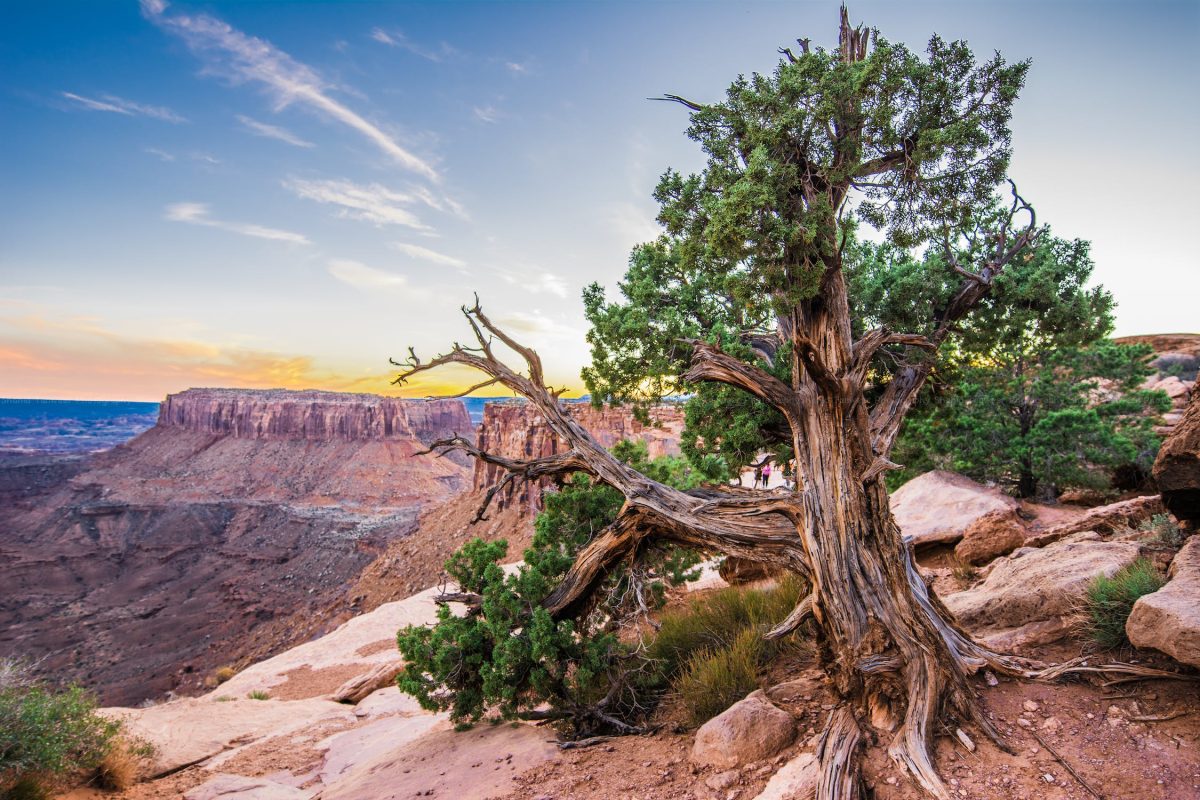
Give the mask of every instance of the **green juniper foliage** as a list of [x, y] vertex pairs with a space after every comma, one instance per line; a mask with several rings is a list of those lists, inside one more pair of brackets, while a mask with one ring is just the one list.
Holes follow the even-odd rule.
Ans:
[[[1038, 246], [999, 276], [991, 293], [963, 326], [957, 344], [943, 354], [924, 405], [909, 416], [895, 454], [909, 468], [892, 477], [898, 483], [926, 469], [943, 468], [1007, 484], [1025, 497], [1055, 492], [1067, 487], [1104, 488], [1112, 468], [1130, 464], [1148, 471], [1160, 442], [1152, 431], [1158, 414], [1170, 408], [1165, 393], [1144, 391], [1139, 386], [1150, 373], [1148, 347], [1117, 345], [1106, 339], [1113, 325], [1113, 297], [1100, 287], [1087, 288], [1093, 269], [1086, 242], [1056, 239], [1045, 230]], [[903, 271], [868, 260], [856, 276], [871, 311], [883, 318], [903, 313], [913, 277], [939, 271], [933, 255], [920, 262], [910, 260]]]
[[[642, 693], [654, 684], [652, 663], [616, 637], [616, 629], [623, 620], [661, 604], [664, 586], [694, 577], [697, 555], [671, 546], [642, 554], [637, 563], [614, 572], [601, 589], [595, 609], [580, 620], [553, 620], [541, 603], [569, 569], [578, 551], [615, 519], [624, 499], [619, 492], [577, 473], [556, 491], [544, 494], [544, 511], [537, 517], [533, 542], [523, 555], [524, 565], [507, 575], [499, 564], [507, 553], [507, 542], [470, 541], [446, 562], [446, 571], [462, 592], [478, 596], [465, 615], [456, 616], [446, 604], [438, 609], [438, 622], [431, 627], [410, 626], [398, 633], [398, 645], [407, 662], [397, 684], [429, 710], [449, 710], [454, 721], [463, 726], [485, 718], [543, 717], [559, 720], [566, 731], [580, 735], [601, 731], [625, 732], [634, 728], [642, 712]], [[645, 444], [622, 442], [612, 452], [654, 479], [686, 489], [702, 478], [679, 458], [648, 460]], [[533, 710], [545, 702], [552, 710], [543, 714]]]

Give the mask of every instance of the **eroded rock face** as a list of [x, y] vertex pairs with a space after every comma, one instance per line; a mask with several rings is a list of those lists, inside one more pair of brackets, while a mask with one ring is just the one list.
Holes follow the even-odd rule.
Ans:
[[[608, 448], [625, 439], [646, 441], [650, 458], [680, 454], [679, 441], [684, 424], [682, 405], [666, 405], [655, 407], [651, 412], [652, 425], [647, 426], [635, 419], [629, 408], [607, 408], [597, 409], [586, 403], [574, 402], [563, 404], [571, 415], [604, 447]], [[478, 446], [486, 452], [511, 458], [528, 459], [550, 456], [565, 449], [563, 444], [548, 426], [540, 413], [525, 403], [487, 403], [478, 435]], [[541, 490], [546, 484], [524, 486], [516, 493], [508, 492], [497, 500], [500, 508], [517, 501], [531, 510], [539, 509]], [[476, 462], [473, 487], [478, 490], [492, 487], [503, 475], [503, 470], [495, 465]]]
[[[262, 658], [322, 631], [322, 612], [343, 598], [344, 589], [391, 541], [409, 535], [425, 505], [441, 502], [470, 484], [469, 468], [448, 458], [413, 457], [433, 439], [469, 430], [469, 418], [461, 402], [402, 401], [370, 396], [196, 389], [166, 399], [160, 424], [126, 444], [28, 483], [29, 464], [13, 464], [18, 474], [0, 484], [0, 655], [46, 656], [41, 668], [56, 681], [75, 681], [98, 691], [104, 703], [132, 703], [173, 690], [193, 690], [216, 667], [241, 659]], [[23, 491], [4, 491], [16, 483]]]
[[891, 494], [890, 504], [892, 512], [906, 539], [911, 539], [916, 547], [957, 542], [973, 522], [990, 513], [1015, 511], [1018, 502], [996, 489], [986, 487], [956, 473], [944, 471], [932, 471], [912, 479]]
[[1163, 506], [1159, 495], [1146, 495], [1090, 509], [1080, 516], [1030, 536], [1026, 541], [1026, 545], [1032, 547], [1041, 547], [1075, 534], [1087, 531], [1093, 531], [1109, 536], [1137, 528], [1142, 522], [1163, 511]]
[[353, 441], [394, 439], [419, 441], [427, 445], [436, 439], [457, 434], [470, 438], [474, 430], [463, 403], [452, 400], [409, 400], [376, 395], [314, 391], [214, 389], [191, 389], [168, 397], [160, 406], [158, 426], [244, 439], [268, 440]]
[[1183, 418], [1171, 434], [1163, 443], [1152, 470], [1152, 476], [1162, 495], [1163, 504], [1179, 519], [1188, 521], [1194, 525], [1200, 525], [1200, 392], [1194, 392]]
[[759, 690], [752, 693], [703, 725], [697, 731], [690, 759], [695, 763], [720, 769], [729, 769], [773, 756], [793, 741], [796, 734], [795, 724], [791, 715], [771, 703], [763, 691]]
[[1168, 654], [1180, 662], [1200, 667], [1200, 534], [1189, 538], [1171, 563], [1168, 583], [1158, 591], [1142, 597], [1135, 603], [1126, 625], [1126, 632], [1132, 644], [1140, 648], [1152, 648]]
[[1068, 635], [1071, 627], [1071, 615], [1083, 597], [1089, 582], [1098, 574], [1111, 576], [1138, 558], [1140, 550], [1136, 543], [1103, 541], [1096, 532], [1077, 533], [1042, 549], [1022, 548], [996, 561], [986, 579], [975, 588], [943, 597], [945, 604], [964, 626], [986, 643], [1003, 651], [1054, 641]]
[[1024, 525], [1013, 510], [990, 512], [971, 523], [963, 534], [963, 538], [955, 547], [955, 554], [961, 561], [974, 565], [982, 565], [1000, 556], [1009, 554], [1024, 543], [1027, 533]]

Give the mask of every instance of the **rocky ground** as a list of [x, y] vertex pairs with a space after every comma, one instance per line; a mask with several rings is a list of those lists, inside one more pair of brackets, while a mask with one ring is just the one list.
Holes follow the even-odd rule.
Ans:
[[[434, 588], [351, 619], [330, 634], [246, 669], [207, 695], [142, 709], [113, 710], [132, 731], [160, 748], [150, 771], [164, 776], [136, 786], [119, 797], [265, 800], [269, 798], [510, 798], [514, 800], [585, 798], [768, 800], [807, 796], [815, 740], [833, 701], [813, 664], [803, 658], [774, 666], [759, 691], [695, 732], [681, 726], [682, 713], [667, 703], [654, 735], [612, 739], [584, 749], [559, 750], [552, 730], [528, 725], [483, 726], [468, 733], [455, 733], [444, 716], [425, 713], [389, 683], [399, 666], [393, 640], [398, 627], [432, 621]], [[1096, 663], [1117, 660], [1179, 672], [1188, 678], [1109, 684], [1098, 678], [1048, 684], [977, 677], [980, 700], [1014, 752], [1004, 752], [970, 729], [965, 740], [946, 730], [937, 742], [936, 763], [956, 797], [990, 800], [1174, 800], [1200, 797], [1200, 650], [1178, 649], [1175, 660], [1154, 649], [1094, 653], [1073, 624], [1073, 605], [1082, 594], [1083, 575], [1111, 571], [1143, 554], [1174, 565], [1164, 593], [1184, 591], [1192, 618], [1156, 623], [1168, 641], [1185, 643], [1199, 630], [1193, 581], [1200, 580], [1200, 537], [1192, 537], [1180, 553], [1165, 551], [1132, 525], [1159, 508], [1152, 496], [1096, 509], [1055, 509], [1043, 519], [1018, 517], [1026, 533], [1025, 544], [965, 577], [940, 564], [953, 552], [953, 535], [918, 551], [923, 571], [976, 634], [989, 639], [998, 626], [1010, 649], [1043, 661], [1058, 662], [1084, 654]], [[994, 524], [998, 502], [1004, 515], [1016, 511], [988, 489], [953, 480], [958, 490], [935, 517], [955, 520], [960, 532]], [[887, 757], [874, 753], [863, 771], [878, 800], [915, 800], [923, 796]], [[426, 516], [425, 536], [454, 527], [471, 506], [463, 502]], [[995, 610], [1016, 605], [1023, 618], [998, 620]], [[383, 576], [373, 588], [384, 593], [402, 585]], [[948, 478], [936, 474], [914, 488], [923, 491]], [[85, 788], [70, 795], [73, 800], [103, 796]], [[412, 541], [417, 554], [433, 542]]]

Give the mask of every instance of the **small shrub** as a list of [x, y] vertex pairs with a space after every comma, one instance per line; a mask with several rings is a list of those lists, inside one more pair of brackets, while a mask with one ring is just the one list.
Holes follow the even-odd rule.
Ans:
[[1088, 627], [1092, 637], [1097, 643], [1106, 648], [1114, 648], [1127, 643], [1125, 625], [1134, 604], [1141, 596], [1157, 591], [1165, 584], [1165, 580], [1148, 559], [1141, 558], [1110, 577], [1099, 575], [1092, 580], [1087, 589], [1084, 604]]
[[231, 666], [226, 665], [219, 668], [214, 672], [213, 676], [216, 680], [218, 684], [225, 683], [237, 674], [237, 671]]
[[786, 576], [771, 588], [761, 589], [729, 587], [689, 601], [685, 607], [662, 614], [659, 629], [649, 649], [650, 656], [663, 663], [662, 669], [667, 678], [676, 675], [693, 654], [702, 650], [714, 651], [731, 647], [742, 631], [751, 628], [763, 633], [786, 618], [800, 600], [806, 588], [798, 578]]
[[979, 574], [977, 568], [967, 562], [955, 557], [950, 562], [951, 573], [961, 586], [967, 586], [976, 580]]
[[120, 725], [97, 714], [95, 698], [81, 688], [73, 687], [63, 691], [53, 691], [37, 683], [0, 687], [0, 797], [9, 800], [40, 797], [69, 780], [82, 778], [99, 766], [113, 747]]
[[136, 780], [142, 761], [153, 753], [153, 748], [146, 744], [137, 744], [125, 739], [118, 739], [108, 751], [98, 766], [92, 784], [101, 789], [116, 791], [122, 791], [129, 788]]
[[758, 671], [765, 659], [770, 643], [763, 639], [761, 631], [754, 628], [746, 628], [741, 631], [731, 645], [725, 648], [705, 648], [695, 652], [688, 658], [675, 682], [674, 687], [689, 715], [693, 725], [700, 725], [720, 713], [758, 687]]
[[271, 697], [268, 692], [263, 690], [253, 690], [247, 694], [249, 699], [258, 700], [267, 700]]
[[1168, 514], [1157, 514], [1142, 522], [1138, 529], [1140, 530], [1154, 533], [1154, 541], [1167, 547], [1175, 549], [1182, 547], [1185, 537], [1184, 533]]

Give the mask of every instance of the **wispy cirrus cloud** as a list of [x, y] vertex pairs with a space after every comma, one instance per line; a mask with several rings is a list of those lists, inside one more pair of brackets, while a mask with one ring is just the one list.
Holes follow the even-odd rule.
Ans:
[[167, 13], [168, 4], [163, 0], [140, 0], [144, 15], [158, 26], [180, 37], [192, 51], [205, 60], [206, 71], [235, 81], [260, 84], [274, 98], [276, 111], [295, 103], [301, 104], [360, 133], [401, 166], [434, 182], [440, 181], [439, 173], [428, 160], [415, 154], [397, 142], [394, 136], [330, 95], [332, 86], [322, 79], [317, 72], [267, 41], [241, 32], [220, 19], [207, 14]]
[[406, 191], [397, 191], [378, 183], [360, 184], [340, 179], [324, 179], [310, 180], [293, 178], [284, 182], [284, 186], [300, 197], [322, 203], [338, 206], [338, 216], [370, 222], [379, 225], [401, 225], [425, 233], [433, 233], [433, 228], [424, 222], [411, 210], [412, 206], [421, 205], [433, 210], [466, 218], [465, 211], [460, 204], [448, 198], [439, 197], [422, 186], [407, 187]]
[[177, 124], [187, 122], [187, 119], [167, 107], [142, 104], [110, 94], [103, 94], [96, 98], [85, 97], [71, 92], [62, 91], [61, 96], [78, 106], [88, 110], [120, 114], [127, 116], [141, 116]]
[[316, 147], [313, 143], [303, 139], [284, 128], [259, 121], [239, 113], [236, 117], [248, 131], [258, 136], [278, 140], [297, 147], [306, 148]]
[[485, 106], [477, 106], [473, 108], [473, 116], [479, 121], [491, 124], [497, 122], [501, 115], [498, 109], [490, 105]]
[[401, 31], [393, 29], [389, 31], [379, 27], [374, 27], [371, 32], [370, 38], [380, 43], [407, 51], [417, 56], [438, 64], [461, 54], [458, 50], [444, 41], [440, 42], [436, 48], [426, 47], [412, 40]]
[[537, 269], [512, 270], [499, 268], [494, 272], [508, 284], [520, 286], [530, 292], [536, 294], [546, 293], [565, 299], [569, 296], [569, 285], [565, 279], [548, 271]]
[[209, 205], [201, 203], [184, 202], [168, 205], [163, 217], [170, 221], [192, 224], [215, 228], [252, 237], [295, 244], [307, 245], [311, 243], [307, 237], [301, 234], [254, 224], [236, 222], [214, 219], [210, 214]]
[[373, 292], [383, 290], [403, 293], [407, 298], [427, 300], [432, 299], [432, 293], [427, 289], [412, 286], [408, 278], [401, 274], [373, 267], [351, 259], [331, 259], [328, 264], [328, 272], [334, 278], [357, 289]]
[[448, 266], [465, 271], [466, 262], [461, 259], [444, 254], [422, 246], [399, 242], [391, 242], [390, 247], [413, 258], [423, 260], [434, 264]]

